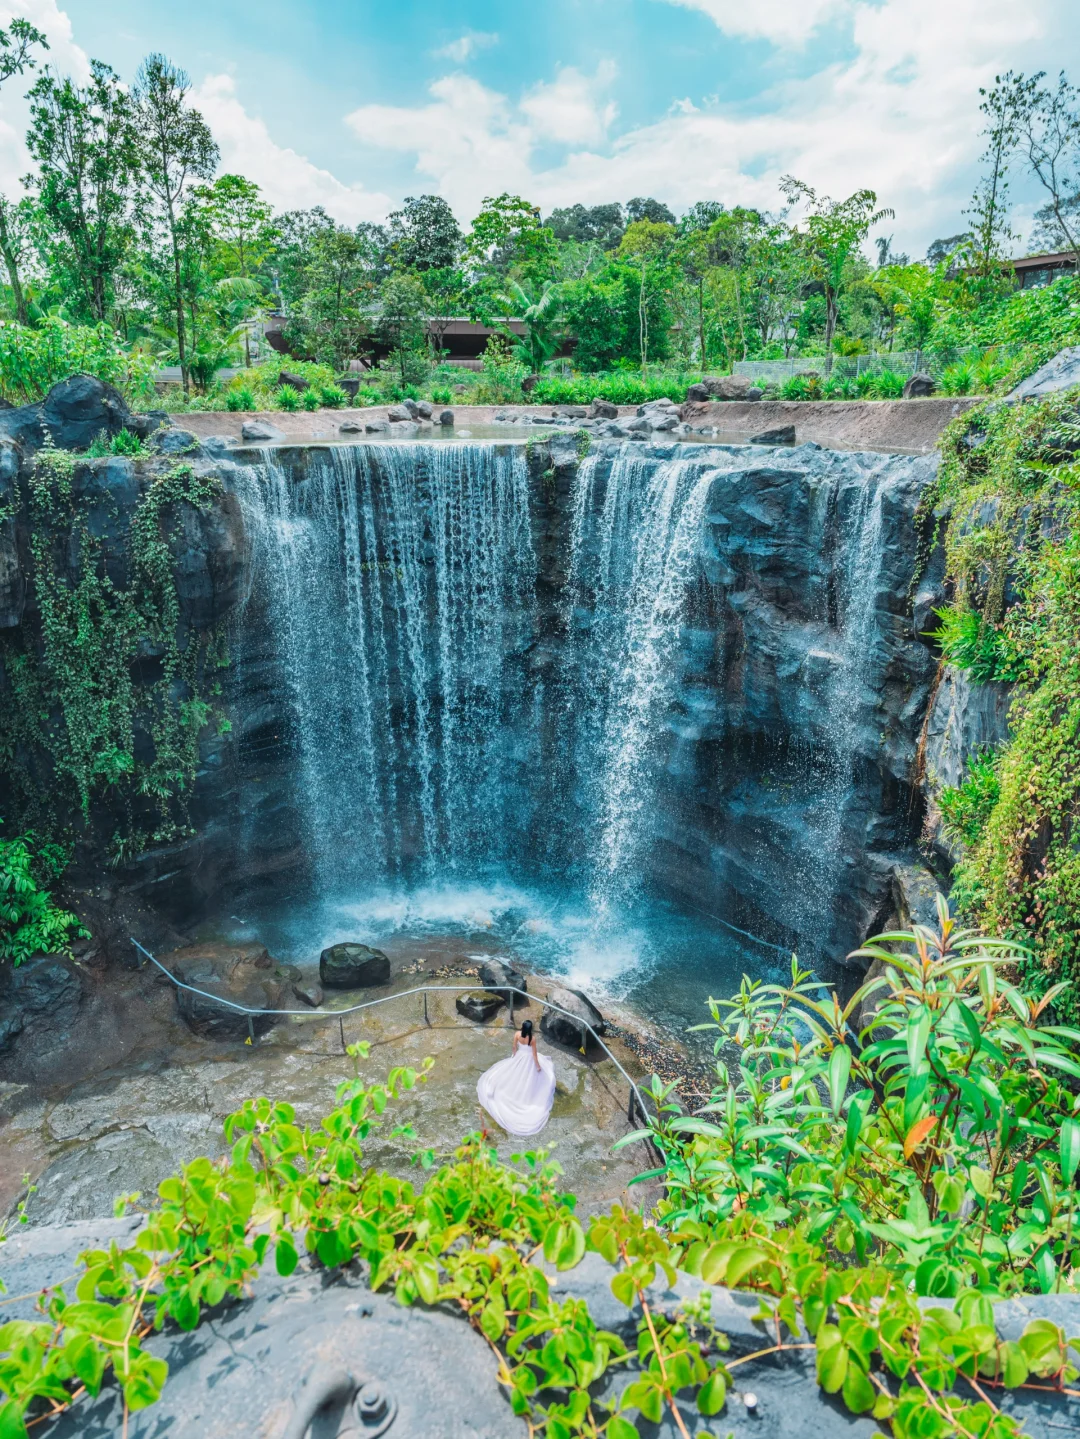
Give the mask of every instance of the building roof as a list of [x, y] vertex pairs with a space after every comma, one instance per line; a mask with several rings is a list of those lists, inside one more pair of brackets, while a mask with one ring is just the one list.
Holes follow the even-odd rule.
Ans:
[[1012, 259], [1007, 262], [1014, 270], [1063, 267], [1067, 265], [1075, 266], [1077, 262], [1077, 254], [1073, 250], [1064, 252], [1044, 253]]

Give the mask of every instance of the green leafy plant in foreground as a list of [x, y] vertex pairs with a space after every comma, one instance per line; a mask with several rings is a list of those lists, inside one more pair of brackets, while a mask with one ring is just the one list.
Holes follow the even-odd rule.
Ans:
[[[815, 1349], [818, 1380], [856, 1413], [870, 1413], [897, 1439], [1012, 1439], [1020, 1428], [994, 1404], [994, 1390], [1029, 1383], [1060, 1391], [1076, 1379], [1080, 1341], [1045, 1319], [1031, 1321], [1018, 1342], [997, 1340], [992, 1300], [1035, 1284], [1043, 1290], [1074, 1286], [1077, 1257], [1073, 1226], [1080, 1138], [1076, 1099], [1060, 1079], [1080, 1077], [1075, 1033], [1053, 1025], [999, 973], [1015, 951], [956, 931], [943, 912], [941, 931], [881, 936], [866, 948], [886, 969], [857, 999], [879, 1004], [856, 1053], [849, 1008], [819, 997], [796, 967], [790, 987], [745, 984], [738, 998], [712, 1007], [721, 1046], [735, 1045], [738, 1070], [700, 1115], [683, 1116], [659, 1080], [652, 1081], [661, 1112], [643, 1133], [663, 1152], [666, 1195], [650, 1217], [616, 1206], [584, 1227], [557, 1186], [558, 1166], [537, 1151], [501, 1164], [484, 1135], [472, 1135], [421, 1185], [364, 1165], [364, 1146], [393, 1101], [425, 1080], [429, 1069], [394, 1068], [383, 1083], [344, 1082], [335, 1107], [315, 1130], [298, 1127], [290, 1104], [250, 1100], [225, 1122], [231, 1153], [216, 1163], [200, 1158], [166, 1181], [132, 1245], [88, 1252], [72, 1296], [55, 1289], [41, 1297], [45, 1318], [0, 1326], [0, 1436], [25, 1439], [27, 1417], [62, 1409], [114, 1382], [129, 1412], [155, 1402], [168, 1375], [144, 1342], [165, 1323], [193, 1330], [206, 1308], [238, 1296], [264, 1262], [292, 1274], [302, 1250], [327, 1269], [362, 1259], [375, 1289], [391, 1289], [401, 1304], [453, 1305], [491, 1344], [514, 1411], [545, 1439], [631, 1439], [669, 1413], [683, 1439], [723, 1408], [741, 1365], [786, 1349]], [[638, 1317], [635, 1355], [616, 1334], [599, 1329], [583, 1299], [561, 1295], [535, 1259], [571, 1271], [590, 1248], [612, 1265], [611, 1293]], [[756, 1292], [767, 1338], [760, 1352], [733, 1358], [712, 1314], [713, 1284]], [[679, 1270], [701, 1281], [697, 1299], [666, 1306], [655, 1298], [658, 1275], [672, 1286]], [[920, 1293], [951, 1298], [951, 1307], [922, 1308]], [[391, 1138], [415, 1140], [411, 1127], [397, 1126]]]
[[54, 904], [50, 892], [44, 886], [57, 879], [65, 867], [67, 856], [58, 846], [42, 843], [31, 833], [11, 839], [0, 838], [0, 963], [7, 961], [16, 966], [38, 954], [70, 953], [72, 940], [87, 935], [77, 916]]

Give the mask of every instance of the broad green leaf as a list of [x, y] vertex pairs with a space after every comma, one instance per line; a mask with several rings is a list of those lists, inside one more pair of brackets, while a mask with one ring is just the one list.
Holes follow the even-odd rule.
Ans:
[[859, 1363], [850, 1358], [842, 1386], [842, 1396], [846, 1407], [854, 1413], [863, 1413], [873, 1408], [877, 1393], [873, 1385]]
[[277, 1272], [281, 1277], [287, 1277], [293, 1273], [297, 1267], [298, 1261], [298, 1254], [291, 1236], [283, 1233], [279, 1238], [275, 1248], [275, 1261]]
[[924, 1057], [931, 1026], [931, 1014], [925, 1007], [921, 1006], [913, 1011], [907, 1025], [905, 1040], [909, 1065], [913, 1070], [918, 1068]]
[[753, 1269], [769, 1259], [767, 1253], [762, 1249], [753, 1245], [737, 1247], [727, 1263], [725, 1273], [725, 1284], [731, 1288], [737, 1287], [741, 1279]]
[[816, 1363], [818, 1382], [828, 1393], [835, 1393], [840, 1390], [846, 1377], [848, 1366], [848, 1350], [844, 1344], [839, 1330], [833, 1324], [824, 1324], [818, 1332]]
[[833, 1051], [828, 1063], [828, 1084], [830, 1100], [834, 1115], [839, 1116], [850, 1073], [852, 1061], [851, 1051], [845, 1045], [838, 1045]]
[[1027, 1360], [1021, 1346], [1014, 1341], [1006, 1341], [999, 1346], [999, 1359], [1002, 1382], [1009, 1388], [1014, 1388], [1026, 1382], [1029, 1372]]
[[620, 1415], [613, 1415], [608, 1424], [606, 1432], [607, 1439], [640, 1439], [639, 1433], [635, 1425]]
[[724, 1404], [726, 1396], [726, 1382], [724, 1377], [718, 1370], [714, 1370], [708, 1379], [698, 1392], [697, 1405], [700, 1413], [707, 1416], [711, 1416], [719, 1412]]
[[0, 1439], [28, 1439], [28, 1433], [23, 1417], [22, 1405], [11, 1399], [0, 1407]]
[[1063, 1121], [1059, 1136], [1060, 1161], [1063, 1179], [1066, 1184], [1071, 1184], [1080, 1164], [1080, 1120], [1068, 1118]]

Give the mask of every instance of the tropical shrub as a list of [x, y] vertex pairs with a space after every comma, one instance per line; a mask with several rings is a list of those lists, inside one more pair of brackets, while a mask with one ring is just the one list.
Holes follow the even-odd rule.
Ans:
[[108, 325], [78, 326], [49, 315], [36, 328], [0, 321], [0, 396], [16, 405], [40, 401], [54, 384], [81, 372], [117, 386], [132, 403], [152, 403], [155, 397], [153, 376], [156, 365], [151, 355], [129, 348]]
[[301, 406], [305, 411], [312, 412], [318, 411], [321, 407], [322, 403], [321, 394], [313, 387], [309, 387], [302, 392], [300, 398], [301, 402]]
[[224, 407], [227, 411], [240, 412], [246, 412], [253, 411], [256, 407], [254, 396], [250, 388], [243, 387], [235, 389], [229, 389], [226, 393], [224, 400]]
[[288, 412], [298, 411], [301, 407], [301, 396], [293, 386], [283, 383], [273, 394], [271, 398], [273, 407]]
[[942, 813], [944, 830], [947, 837], [969, 846], [977, 843], [1000, 796], [1000, 784], [997, 776], [995, 758], [992, 751], [983, 749], [975, 752], [968, 760], [968, 775], [960, 786], [944, 788], [938, 797], [938, 806]]
[[317, 391], [321, 404], [327, 408], [342, 408], [347, 406], [349, 402], [349, 397], [346, 391], [340, 386], [336, 384], [321, 385]]
[[[1016, 949], [958, 932], [943, 907], [940, 930], [879, 936], [864, 951], [884, 968], [843, 1010], [793, 964], [790, 986], [745, 983], [735, 1000], [712, 1004], [719, 1088], [699, 1114], [683, 1116], [668, 1087], [653, 1079], [657, 1115], [621, 1145], [646, 1139], [661, 1151], [665, 1195], [650, 1218], [615, 1205], [584, 1228], [545, 1153], [532, 1150], [503, 1165], [483, 1135], [472, 1135], [439, 1167], [430, 1149], [416, 1156], [428, 1175], [422, 1187], [364, 1164], [364, 1146], [384, 1122], [388, 1105], [426, 1080], [429, 1069], [394, 1068], [383, 1083], [344, 1082], [320, 1127], [301, 1128], [289, 1103], [250, 1099], [225, 1122], [229, 1153], [216, 1163], [198, 1158], [165, 1182], [132, 1244], [85, 1253], [73, 1300], [59, 1287], [42, 1295], [43, 1319], [0, 1326], [0, 1420], [5, 1436], [21, 1439], [40, 1400], [61, 1409], [116, 1382], [129, 1412], [157, 1401], [167, 1369], [142, 1346], [154, 1327], [196, 1328], [205, 1309], [236, 1295], [271, 1256], [279, 1275], [292, 1274], [304, 1249], [328, 1270], [364, 1259], [373, 1289], [392, 1289], [400, 1304], [453, 1305], [494, 1347], [513, 1411], [548, 1439], [633, 1439], [671, 1413], [681, 1434], [688, 1405], [707, 1418], [722, 1411], [738, 1365], [761, 1355], [725, 1361], [728, 1339], [711, 1321], [708, 1285], [723, 1284], [756, 1292], [770, 1336], [764, 1355], [815, 1342], [819, 1383], [853, 1410], [890, 1425], [897, 1439], [1013, 1439], [1019, 1426], [995, 1407], [988, 1392], [1034, 1381], [1049, 1388], [1075, 1379], [1080, 1345], [1047, 1319], [1032, 1320], [1017, 1341], [997, 1340], [992, 1300], [1003, 1294], [1076, 1288], [1080, 1243], [1073, 1226], [1080, 1150], [1075, 1032], [1047, 1023], [1052, 995], [1035, 1004], [1004, 977]], [[629, 1357], [621, 1339], [599, 1328], [584, 1301], [564, 1296], [531, 1259], [571, 1271], [589, 1249], [611, 1264], [613, 1296], [638, 1314], [637, 1367], [621, 1393], [602, 1384]], [[661, 1274], [671, 1287], [678, 1269], [703, 1281], [703, 1295], [668, 1312], [651, 1301], [648, 1289]], [[853, 1016], [873, 998], [877, 1004], [856, 1045]], [[961, 1373], [970, 1379], [977, 1403], [950, 1392]], [[923, 1309], [918, 1296], [947, 1297], [950, 1307]], [[413, 1128], [401, 1124], [391, 1135], [415, 1141]]]
[[40, 953], [70, 953], [73, 940], [86, 934], [77, 916], [55, 905], [48, 889], [43, 887], [59, 878], [67, 862], [67, 853], [58, 846], [42, 842], [32, 832], [13, 839], [0, 838], [0, 964], [6, 961], [16, 966]]

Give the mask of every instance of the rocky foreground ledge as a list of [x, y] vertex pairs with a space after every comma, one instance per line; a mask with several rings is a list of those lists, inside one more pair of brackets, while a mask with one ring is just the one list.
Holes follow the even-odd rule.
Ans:
[[[385, 1434], [406, 1439], [505, 1439], [527, 1435], [498, 1382], [496, 1357], [483, 1337], [447, 1307], [403, 1308], [388, 1294], [370, 1292], [361, 1264], [331, 1273], [305, 1260], [289, 1279], [264, 1271], [244, 1301], [220, 1305], [192, 1334], [168, 1329], [148, 1340], [146, 1348], [169, 1363], [169, 1379], [159, 1404], [129, 1417], [127, 1439], [233, 1439], [244, 1434], [269, 1439]], [[871, 1439], [879, 1425], [870, 1416], [856, 1417], [818, 1387], [812, 1346], [767, 1353], [735, 1367], [737, 1386], [709, 1430], [746, 1439]], [[29, 1295], [70, 1280], [81, 1251], [128, 1240], [140, 1221], [133, 1218], [25, 1230], [15, 1234], [2, 1251], [5, 1279], [12, 1295]], [[757, 1296], [710, 1286], [680, 1273], [672, 1290], [657, 1282], [647, 1293], [652, 1312], [670, 1315], [709, 1288], [712, 1324], [730, 1340], [728, 1364], [777, 1346], [777, 1328], [760, 1318]], [[585, 1299], [598, 1326], [618, 1334], [633, 1352], [640, 1310], [619, 1304], [609, 1288], [614, 1270], [597, 1254], [589, 1252], [578, 1266], [561, 1274], [541, 1264], [556, 1295]], [[1080, 1399], [1043, 1390], [994, 1391], [994, 1401], [1019, 1420], [1032, 1439], [1057, 1439], [1080, 1430]], [[48, 1439], [113, 1439], [124, 1427], [118, 1392], [110, 1390], [34, 1432]], [[1048, 1296], [1002, 1302], [995, 1315], [999, 1339], [1016, 1339], [1031, 1318], [1045, 1317], [1072, 1334], [1080, 1330], [1080, 1295]], [[635, 1378], [636, 1363], [625, 1365], [600, 1397], [609, 1400]], [[8, 1306], [7, 1318], [34, 1319], [33, 1299], [23, 1298]], [[699, 1433], [704, 1422], [690, 1404], [681, 1407], [689, 1434]], [[678, 1432], [670, 1413], [648, 1435], [676, 1439]], [[784, 1332], [783, 1341], [806, 1346], [806, 1336]], [[926, 1300], [932, 1309], [950, 1301]]]

